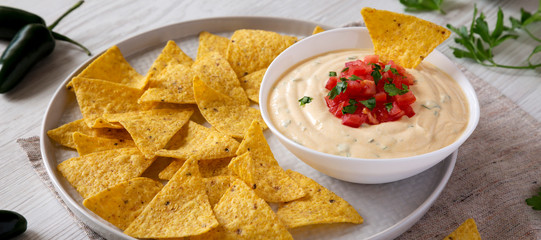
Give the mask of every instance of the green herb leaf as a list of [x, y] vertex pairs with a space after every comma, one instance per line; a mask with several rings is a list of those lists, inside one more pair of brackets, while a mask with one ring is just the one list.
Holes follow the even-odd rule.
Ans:
[[381, 66], [379, 64], [371, 63], [369, 64], [374, 66], [371, 75], [373, 78], [376, 85], [378, 84], [379, 80], [383, 79], [382, 78], [381, 70]]
[[340, 72], [345, 72], [349, 70], [349, 67], [347, 67], [345, 68]]
[[342, 112], [342, 114], [354, 114], [357, 109], [357, 101], [353, 99], [349, 99], [349, 105], [343, 107]]
[[354, 81], [357, 80], [361, 80], [361, 78], [353, 74], [347, 79]]
[[371, 98], [366, 100], [360, 101], [360, 103], [364, 105], [366, 107], [371, 110], [375, 108], [376, 104], [376, 101], [374, 97]]
[[469, 31], [465, 26], [457, 27], [447, 24], [448, 28], [458, 36], [454, 38], [455, 43], [460, 45], [464, 48], [450, 47], [453, 51], [453, 55], [458, 58], [469, 58], [484, 66], [517, 69], [533, 69], [541, 67], [541, 63], [534, 64], [530, 62], [532, 56], [540, 51], [537, 47], [533, 49], [531, 54], [527, 58], [528, 65], [519, 66], [498, 64], [494, 61], [494, 48], [511, 39], [517, 39], [518, 35], [512, 32], [515, 29], [522, 29], [535, 40], [537, 38], [527, 30], [526, 25], [536, 21], [541, 21], [541, 7], [536, 13], [531, 14], [523, 10], [521, 12], [521, 20], [510, 17], [511, 27], [504, 26], [504, 14], [500, 7], [498, 11], [497, 18], [494, 29], [490, 31], [488, 24], [483, 13], [479, 13], [475, 4], [472, 22]]
[[405, 7], [406, 5], [406, 11], [432, 11], [436, 10], [442, 13], [442, 14], [446, 14], [445, 13], [441, 8], [441, 6], [443, 2], [443, 0], [400, 0], [400, 4], [401, 2]]
[[383, 69], [383, 72], [386, 72], [390, 70], [391, 69], [391, 65], [389, 64], [384, 66], [386, 67]]
[[526, 199], [526, 201], [527, 205], [531, 206], [533, 210], [541, 210], [541, 187], [540, 189], [540, 193], [539, 191], [538, 195], [535, 195], [530, 198]]
[[391, 111], [393, 107], [393, 103], [389, 102], [390, 103], [386, 103], [384, 104], [387, 111], [390, 112]]
[[345, 92], [347, 88], [347, 82], [345, 78], [340, 78], [341, 81], [337, 83], [335, 87], [328, 93], [329, 99], [333, 99], [338, 95], [341, 93]]
[[300, 104], [300, 106], [304, 106], [306, 104], [310, 103], [313, 99], [314, 98], [307, 96], [305, 96], [303, 97], [298, 100]]
[[388, 83], [384, 85], [384, 89], [387, 93], [389, 96], [402, 95], [408, 92], [409, 90], [407, 85], [403, 84], [402, 83], [402, 88], [404, 89], [400, 89], [393, 84]]
[[337, 73], [333, 71], [330, 71], [329, 73], [329, 77], [332, 77], [337, 76]]

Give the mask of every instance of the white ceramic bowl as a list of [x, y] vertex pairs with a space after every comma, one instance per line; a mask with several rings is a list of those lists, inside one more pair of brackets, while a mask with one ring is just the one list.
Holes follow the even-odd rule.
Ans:
[[283, 73], [299, 62], [321, 54], [333, 51], [357, 48], [373, 48], [367, 29], [363, 27], [349, 27], [330, 30], [305, 38], [287, 49], [276, 58], [269, 67], [263, 79], [260, 90], [260, 107], [263, 118], [271, 131], [275, 134], [283, 145], [301, 160], [315, 169], [329, 176], [346, 181], [358, 183], [375, 184], [396, 181], [418, 174], [440, 162], [459, 148], [471, 134], [474, 130], [478, 123], [480, 114], [479, 104], [474, 89], [461, 71], [445, 55], [435, 50], [424, 60], [433, 64], [454, 78], [462, 89], [468, 102], [469, 110], [469, 119], [467, 127], [460, 137], [453, 143], [436, 151], [409, 157], [385, 159], [365, 159], [340, 156], [319, 152], [301, 145], [284, 136], [273, 124], [269, 115], [269, 108], [268, 103], [271, 90], [276, 81], [281, 77]]

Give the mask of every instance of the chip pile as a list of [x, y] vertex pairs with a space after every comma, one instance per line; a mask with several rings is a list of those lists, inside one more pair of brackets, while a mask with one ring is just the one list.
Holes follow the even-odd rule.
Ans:
[[[260, 30], [240, 29], [229, 38], [206, 32], [200, 32], [197, 57], [194, 61], [180, 49], [174, 41], [169, 41], [144, 76], [136, 72], [125, 59], [118, 47], [113, 46], [96, 59], [68, 83], [67, 88], [74, 93], [83, 118], [48, 131], [49, 137], [59, 144], [77, 151], [79, 156], [65, 160], [56, 167], [84, 199], [84, 206], [128, 235], [139, 238], [242, 239], [293, 239], [288, 229], [306, 225], [345, 222], [358, 224], [364, 221], [354, 208], [341, 198], [302, 174], [281, 168], [272, 153], [263, 134], [266, 126], [258, 109], [251, 106], [258, 102], [259, 87], [267, 67], [279, 53], [297, 41], [296, 37]], [[276, 213], [269, 203], [280, 205]], [[322, 31], [318, 26], [314, 33]]]

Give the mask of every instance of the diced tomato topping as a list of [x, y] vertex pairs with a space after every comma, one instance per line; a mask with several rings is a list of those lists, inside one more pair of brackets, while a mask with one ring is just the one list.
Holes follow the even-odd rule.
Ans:
[[364, 58], [364, 62], [367, 64], [377, 64], [379, 61], [379, 56], [377, 55], [369, 55]]
[[397, 95], [393, 96], [393, 97], [398, 104], [398, 105], [402, 107], [411, 105], [412, 104], [417, 100], [411, 91], [408, 91], [408, 92], [402, 95]]
[[345, 114], [341, 117], [342, 121], [342, 124], [352, 127], [357, 128], [359, 127], [366, 121], [367, 117], [366, 115], [354, 114]]
[[329, 77], [329, 78], [326, 84], [325, 88], [330, 91], [331, 90], [336, 86], [338, 79], [337, 77]]
[[387, 95], [384, 91], [380, 91], [378, 92], [374, 95], [376, 102], [377, 105], [383, 105], [387, 100]]
[[[408, 117], [412, 117], [416, 114], [411, 106], [416, 100], [415, 96], [409, 87], [415, 83], [414, 77], [406, 71], [406, 69], [391, 61], [384, 63], [379, 60], [379, 56], [375, 55], [370, 55], [361, 60], [346, 62], [343, 70], [336, 76], [330, 77], [326, 83], [325, 88], [331, 92], [337, 85], [338, 82], [343, 81], [347, 84], [345, 91], [339, 93], [331, 99], [329, 95], [325, 97], [325, 101], [331, 113], [337, 117], [342, 119], [342, 124], [356, 128], [365, 123], [372, 125], [401, 119], [404, 115]], [[351, 100], [357, 101], [353, 114], [350, 106], [348, 110], [343, 112], [344, 108], [349, 105]], [[391, 90], [387, 90], [389, 84], [392, 84]], [[379, 71], [379, 74], [375, 74], [374, 71]], [[406, 91], [404, 85], [408, 86]], [[365, 101], [362, 105], [360, 101]]]

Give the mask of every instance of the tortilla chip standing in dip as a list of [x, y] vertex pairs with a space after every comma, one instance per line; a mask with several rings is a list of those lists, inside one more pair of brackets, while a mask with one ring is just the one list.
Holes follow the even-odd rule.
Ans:
[[375, 54], [380, 56], [385, 61], [392, 60], [406, 68], [414, 68], [438, 46], [450, 36], [450, 31], [445, 28], [428, 21], [413, 16], [382, 10], [364, 7], [361, 12], [365, 23], [368, 30], [374, 46]]

